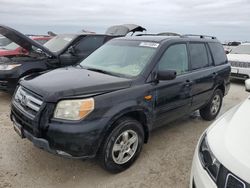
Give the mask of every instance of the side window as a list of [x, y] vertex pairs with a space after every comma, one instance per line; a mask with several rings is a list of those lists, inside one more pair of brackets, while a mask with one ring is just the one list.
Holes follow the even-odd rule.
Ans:
[[80, 40], [80, 41], [75, 47], [75, 49], [77, 53], [86, 52], [91, 52], [95, 50], [100, 47], [103, 44], [104, 40], [104, 36], [88, 36], [84, 38]]
[[215, 65], [219, 65], [224, 64], [227, 62], [227, 58], [224, 50], [222, 45], [218, 43], [209, 43], [209, 46], [211, 50], [213, 57]]
[[209, 65], [207, 53], [207, 50], [205, 44], [201, 43], [190, 43], [189, 45], [191, 60], [192, 69], [194, 70], [206, 67], [210, 66]]
[[188, 57], [186, 44], [176, 44], [171, 46], [165, 51], [159, 63], [159, 70], [176, 70], [177, 74], [178, 75], [179, 75], [188, 71]]

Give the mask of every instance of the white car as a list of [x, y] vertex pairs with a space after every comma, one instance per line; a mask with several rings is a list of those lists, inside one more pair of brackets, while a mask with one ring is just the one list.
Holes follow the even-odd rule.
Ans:
[[[203, 134], [200, 139], [194, 155], [191, 174], [190, 184], [190, 188], [250, 188], [250, 116], [250, 97], [241, 104], [233, 108], [227, 112], [212, 124]], [[250, 79], [245, 81], [247, 91], [250, 91]]]
[[244, 43], [240, 45], [232, 49], [232, 50], [228, 55], [227, 53], [228, 60], [231, 64], [231, 77], [233, 78], [240, 79], [244, 80], [250, 78], [250, 43]]

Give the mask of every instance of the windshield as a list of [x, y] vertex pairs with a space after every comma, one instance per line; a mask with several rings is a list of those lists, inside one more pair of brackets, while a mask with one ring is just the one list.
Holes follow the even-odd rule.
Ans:
[[134, 77], [139, 75], [146, 66], [154, 53], [159, 44], [157, 43], [146, 42], [134, 41], [127, 41], [117, 40], [108, 43], [103, 46], [97, 50], [84, 60], [81, 62], [81, 66], [88, 69], [93, 69], [100, 70], [104, 72], [109, 72], [116, 75], [123, 75], [127, 77]]
[[250, 54], [250, 45], [241, 45], [233, 49], [232, 50], [230, 53], [233, 54]]
[[11, 41], [9, 39], [4, 37], [0, 35], [0, 47], [1, 47], [5, 46], [11, 43]]
[[3, 47], [4, 50], [15, 50], [20, 47], [19, 45], [14, 42], [12, 42], [6, 46]]
[[50, 51], [54, 52], [58, 52], [60, 51], [68, 45], [75, 37], [75, 35], [58, 35], [56, 36], [44, 44], [44, 46], [50, 50]]

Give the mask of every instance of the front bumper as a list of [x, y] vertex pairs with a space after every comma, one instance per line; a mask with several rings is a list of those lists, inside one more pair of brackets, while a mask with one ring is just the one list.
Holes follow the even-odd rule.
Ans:
[[217, 188], [217, 186], [213, 180], [211, 178], [205, 169], [203, 168], [198, 155], [198, 149], [196, 149], [193, 160], [191, 173], [190, 182], [190, 188]]
[[[82, 121], [77, 123], [67, 122], [60, 122], [52, 120], [47, 124], [43, 124], [37, 125], [36, 121], [32, 120], [26, 116], [14, 105], [12, 105], [11, 116], [12, 121], [20, 127], [24, 137], [31, 141], [36, 147], [40, 148], [49, 152], [55, 154], [69, 158], [93, 158], [95, 157], [102, 139], [101, 140], [104, 127], [107, 122], [107, 118], [98, 119], [91, 121]], [[37, 129], [39, 130], [39, 134], [37, 134]], [[42, 122], [41, 120], [37, 122]]]
[[231, 68], [231, 76], [229, 77], [242, 80], [246, 80], [246, 79], [250, 78], [250, 68], [233, 67], [232, 67]]

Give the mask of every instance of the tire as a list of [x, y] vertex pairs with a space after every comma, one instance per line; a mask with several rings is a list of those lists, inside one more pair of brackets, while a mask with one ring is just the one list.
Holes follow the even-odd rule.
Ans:
[[221, 90], [220, 89], [216, 89], [212, 97], [206, 106], [200, 109], [200, 113], [201, 117], [205, 120], [210, 121], [215, 119], [219, 113], [222, 105], [223, 98], [223, 94]]
[[104, 143], [101, 147], [98, 157], [102, 167], [106, 170], [112, 173], [118, 173], [123, 171], [130, 167], [135, 161], [138, 157], [141, 151], [144, 141], [144, 131], [142, 126], [139, 122], [134, 119], [126, 117], [127, 118], [122, 118], [115, 123], [115, 127], [106, 139]]

